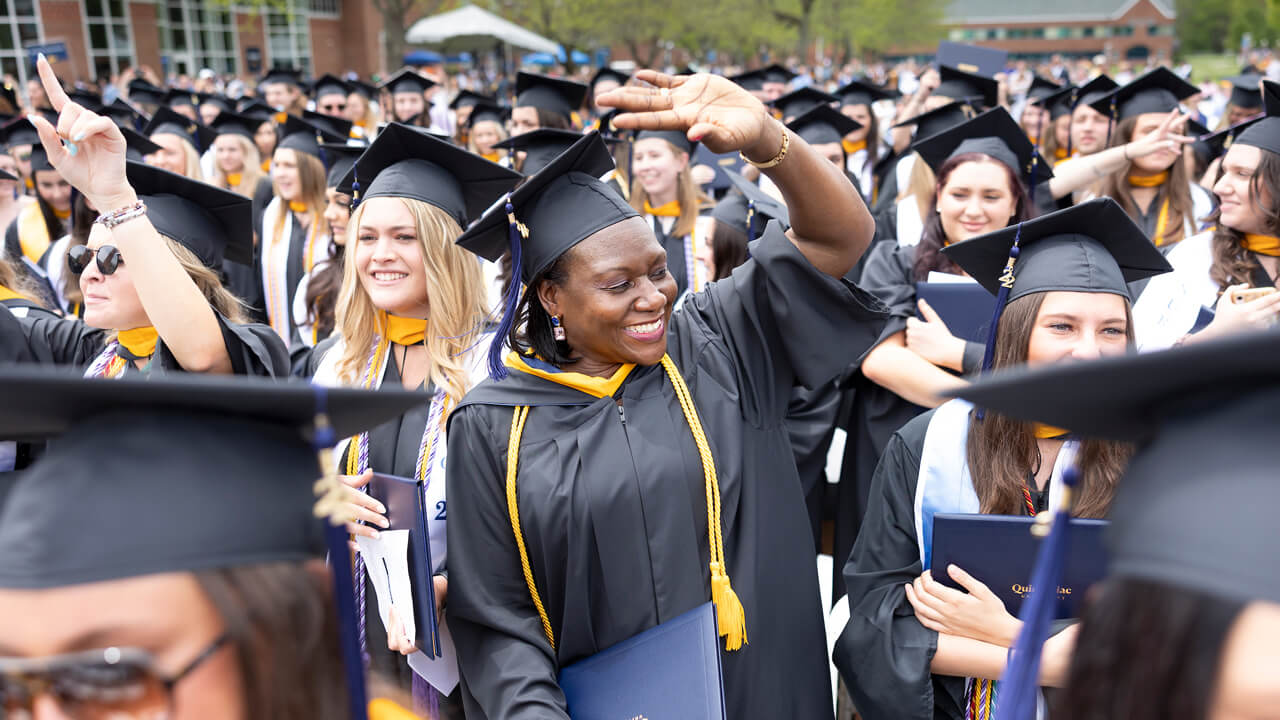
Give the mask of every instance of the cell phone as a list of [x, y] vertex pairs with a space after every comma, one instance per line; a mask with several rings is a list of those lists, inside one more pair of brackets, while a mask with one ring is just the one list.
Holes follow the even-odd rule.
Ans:
[[1230, 301], [1234, 304], [1246, 303], [1277, 292], [1275, 287], [1266, 287], [1264, 288], [1249, 288], [1232, 292]]

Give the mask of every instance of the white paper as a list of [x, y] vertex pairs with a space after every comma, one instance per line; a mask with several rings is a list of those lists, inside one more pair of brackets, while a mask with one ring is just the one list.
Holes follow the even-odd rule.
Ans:
[[446, 618], [442, 616], [439, 625], [441, 654], [433, 660], [420, 651], [412, 654], [407, 658], [410, 668], [438, 691], [446, 695], [451, 694], [459, 681], [459, 672], [453, 642]]
[[374, 586], [377, 597], [379, 611], [384, 627], [390, 627], [389, 609], [393, 606], [407, 638], [416, 638], [416, 628], [414, 608], [408, 565], [408, 543], [409, 530], [380, 530], [378, 540], [358, 535], [356, 540], [368, 574]]
[[930, 271], [927, 277], [927, 281], [931, 284], [970, 284], [977, 283], [975, 279], [967, 275], [959, 275], [950, 273], [935, 271]]

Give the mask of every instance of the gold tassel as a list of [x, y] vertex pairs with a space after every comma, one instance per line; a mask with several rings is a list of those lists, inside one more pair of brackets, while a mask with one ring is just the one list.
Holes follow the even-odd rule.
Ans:
[[747, 641], [745, 618], [745, 611], [741, 602], [731, 586], [730, 580], [719, 563], [712, 561], [711, 566], [712, 603], [716, 606], [719, 635], [726, 638], [725, 647], [727, 651], [738, 651]]

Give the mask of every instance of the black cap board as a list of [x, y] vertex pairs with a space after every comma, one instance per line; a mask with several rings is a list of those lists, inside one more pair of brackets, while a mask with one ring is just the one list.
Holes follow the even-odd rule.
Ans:
[[1181, 101], [1200, 92], [1195, 86], [1187, 82], [1165, 67], [1159, 66], [1126, 85], [1116, 89], [1102, 97], [1089, 103], [1092, 108], [1118, 122], [1129, 118], [1148, 113], [1168, 113], [1178, 108]]
[[472, 107], [480, 104], [491, 105], [498, 105], [497, 100], [492, 97], [467, 90], [460, 90], [453, 100], [449, 103], [449, 108], [455, 110], [468, 107]]
[[127, 90], [128, 99], [135, 103], [145, 103], [151, 105], [160, 105], [164, 103], [166, 93], [162, 88], [158, 87], [143, 79], [135, 78], [129, 82]]
[[836, 96], [826, 93], [809, 86], [805, 86], [790, 92], [773, 101], [771, 105], [781, 113], [784, 121], [788, 121], [820, 105], [830, 105], [839, 101]]
[[305, 109], [301, 117], [304, 121], [324, 130], [327, 134], [338, 137], [349, 138], [354, 124], [348, 120]]
[[165, 93], [162, 104], [172, 108], [180, 106], [198, 107], [201, 101], [196, 91], [171, 88]]
[[325, 129], [289, 114], [281, 128], [281, 138], [277, 147], [281, 149], [292, 149], [315, 157], [325, 162], [326, 157], [321, 146], [322, 143], [343, 143], [349, 138], [344, 135], [340, 136]]
[[998, 103], [998, 83], [994, 78], [958, 69], [954, 67], [944, 65], [939, 68], [940, 82], [932, 94], [956, 100], [966, 100], [972, 102], [979, 102], [986, 108], [995, 107]]
[[[582, 133], [568, 130], [544, 128], [514, 136], [498, 143], [493, 147], [513, 151], [525, 152], [525, 157], [520, 171], [527, 176], [537, 173], [566, 151], [582, 138]], [[621, 142], [617, 139], [605, 138], [606, 142]]]
[[567, 118], [578, 108], [582, 106], [588, 89], [584, 84], [560, 78], [523, 72], [518, 72], [516, 84], [516, 107], [530, 106], [561, 115]]
[[1229, 104], [1244, 109], [1255, 109], [1261, 111], [1263, 105], [1262, 92], [1259, 86], [1263, 78], [1261, 75], [1241, 75], [1228, 79], [1232, 86]]
[[149, 119], [142, 112], [118, 96], [113, 102], [98, 109], [98, 113], [110, 118], [119, 127], [138, 130], [140, 120], [144, 126]]
[[221, 112], [234, 112], [236, 108], [235, 101], [228, 97], [217, 93], [197, 93], [200, 106], [211, 105], [215, 107]]
[[323, 143], [321, 146], [330, 162], [326, 178], [326, 188], [338, 188], [341, 184], [342, 180], [350, 171], [356, 160], [366, 150], [368, 146], [355, 145], [344, 143]]
[[724, 171], [735, 191], [726, 194], [716, 205], [711, 214], [714, 219], [741, 232], [752, 240], [759, 235], [758, 229], [763, 229], [769, 220], [777, 219], [785, 226], [789, 225], [789, 217], [786, 205], [770, 196], [739, 173], [726, 169]]
[[1168, 261], [1115, 201], [1109, 198], [1099, 198], [945, 247], [942, 252], [991, 293], [998, 294], [1015, 239], [1020, 250], [1012, 269], [1013, 281], [1008, 293], [1008, 302], [1032, 293], [1047, 291], [1102, 292], [1129, 297], [1127, 283], [1171, 271]]
[[786, 126], [809, 144], [823, 144], [840, 143], [846, 135], [863, 127], [861, 124], [828, 105], [823, 104], [814, 107], [789, 122]]
[[149, 138], [159, 134], [170, 134], [177, 135], [193, 145], [197, 151], [202, 152], [206, 150], [217, 137], [217, 131], [196, 121], [179, 114], [167, 107], [161, 105], [141, 132]]
[[0, 169], [0, 179], [13, 181], [14, 180], [19, 180], [18, 176], [11, 173], [7, 171]]
[[12, 120], [0, 127], [0, 143], [7, 147], [26, 145], [40, 145], [38, 133], [33, 123], [27, 117], [20, 117]]
[[31, 146], [31, 152], [29, 161], [31, 172], [50, 171], [56, 171], [49, 160], [47, 153], [42, 144], [37, 142]]
[[643, 130], [636, 133], [634, 138], [636, 142], [647, 139], [662, 139], [678, 150], [692, 156], [698, 146], [697, 142], [689, 140], [685, 132], [677, 130]]
[[841, 106], [862, 105], [871, 105], [880, 100], [891, 100], [897, 97], [894, 92], [866, 81], [854, 80], [840, 87], [833, 93], [838, 99]]
[[423, 76], [411, 68], [403, 68], [381, 84], [378, 88], [387, 90], [392, 94], [421, 94], [435, 86], [435, 82]]
[[940, 133], [950, 128], [965, 122], [973, 116], [973, 109], [969, 104], [959, 101], [955, 101], [895, 124], [893, 128], [911, 125], [916, 126], [915, 137], [926, 138]]
[[221, 269], [223, 259], [245, 265], [253, 264], [252, 200], [245, 196], [142, 163], [126, 162], [126, 173], [130, 184], [147, 207], [147, 216], [160, 234], [170, 238], [192, 251], [208, 268]]
[[143, 162], [146, 156], [159, 151], [161, 147], [153, 142], [148, 138], [128, 127], [119, 127], [126, 141], [126, 159], [137, 162]]
[[1051, 120], [1055, 120], [1063, 116], [1070, 115], [1074, 108], [1080, 89], [1072, 85], [1068, 85], [1053, 92], [1031, 100], [1032, 103], [1043, 107], [1049, 111]]
[[598, 69], [592, 76], [588, 83], [589, 87], [594, 89], [595, 85], [602, 80], [610, 80], [620, 85], [625, 85], [631, 79], [631, 75], [614, 69], [607, 66]]
[[1027, 100], [1035, 102], [1040, 101], [1056, 93], [1063, 88], [1061, 85], [1034, 74], [1032, 82], [1027, 92]]
[[1234, 142], [1256, 147], [1275, 153], [1280, 153], [1280, 84], [1265, 79], [1262, 83], [1262, 99], [1266, 115], [1245, 121], [1228, 130], [1234, 130]]
[[749, 91], [761, 91], [765, 83], [789, 84], [797, 75], [785, 67], [778, 64], [773, 64], [762, 68], [747, 71], [727, 78]]
[[352, 92], [359, 94], [367, 99], [372, 100], [377, 99], [379, 92], [379, 88], [372, 84], [356, 79], [358, 80], [347, 80]]
[[68, 98], [85, 108], [96, 112], [97, 108], [101, 106], [102, 102], [102, 95], [98, 92], [78, 87], [76, 87], [67, 91]]
[[299, 69], [286, 66], [278, 66], [270, 69], [265, 73], [260, 82], [261, 85], [272, 84], [287, 84], [297, 88], [304, 92], [309, 89], [307, 83], [303, 80], [302, 73]]
[[391, 123], [380, 133], [338, 186], [338, 191], [351, 194], [358, 203], [380, 196], [413, 198], [428, 203], [446, 212], [464, 228], [504, 193], [510, 191], [521, 178], [520, 174], [484, 159], [447, 141], [400, 123]]
[[262, 121], [245, 115], [225, 111], [221, 111], [210, 125], [219, 135], [231, 134], [242, 136], [252, 141]]
[[490, 102], [481, 102], [472, 106], [471, 112], [467, 118], [467, 128], [473, 128], [476, 123], [486, 121], [503, 124], [510, 113], [510, 109]]
[[350, 84], [346, 81], [334, 75], [326, 73], [312, 82], [311, 87], [311, 94], [317, 101], [320, 97], [328, 95], [339, 95], [344, 98], [350, 94], [351, 90]]
[[951, 158], [970, 153], [980, 153], [996, 159], [1011, 169], [1028, 186], [1047, 180], [1053, 175], [1050, 165], [1041, 157], [1022, 129], [1002, 106], [986, 112], [936, 135], [916, 140], [911, 147], [936, 173]]
[[246, 103], [242, 103], [239, 107], [238, 113], [246, 117], [253, 118], [261, 123], [269, 121], [273, 121], [277, 114], [275, 110], [269, 106], [257, 101], [251, 101]]
[[935, 60], [940, 67], [948, 66], [969, 73], [992, 78], [1005, 70], [1009, 53], [1001, 49], [950, 41], [943, 41], [938, 44]]
[[1119, 84], [1106, 75], [1098, 75], [1081, 86], [1072, 107], [1083, 105], [1091, 105], [1119, 88]]

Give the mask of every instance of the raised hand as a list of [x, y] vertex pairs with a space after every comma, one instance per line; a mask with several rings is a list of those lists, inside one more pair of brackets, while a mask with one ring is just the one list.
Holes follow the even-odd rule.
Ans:
[[1130, 160], [1163, 151], [1175, 153], [1180, 153], [1182, 146], [1191, 143], [1195, 139], [1179, 134], [1185, 129], [1187, 117], [1176, 109], [1168, 114], [1157, 128], [1127, 144], [1125, 151], [1126, 158]]
[[734, 83], [720, 76], [702, 73], [690, 76], [672, 76], [649, 70], [639, 70], [635, 77], [655, 87], [628, 86], [610, 91], [597, 98], [598, 104], [619, 109], [625, 112], [615, 118], [615, 126], [624, 129], [675, 130], [685, 132], [690, 140], [703, 142], [714, 154], [739, 150], [757, 162], [770, 160], [781, 146], [783, 129], [771, 116], [760, 101]]

